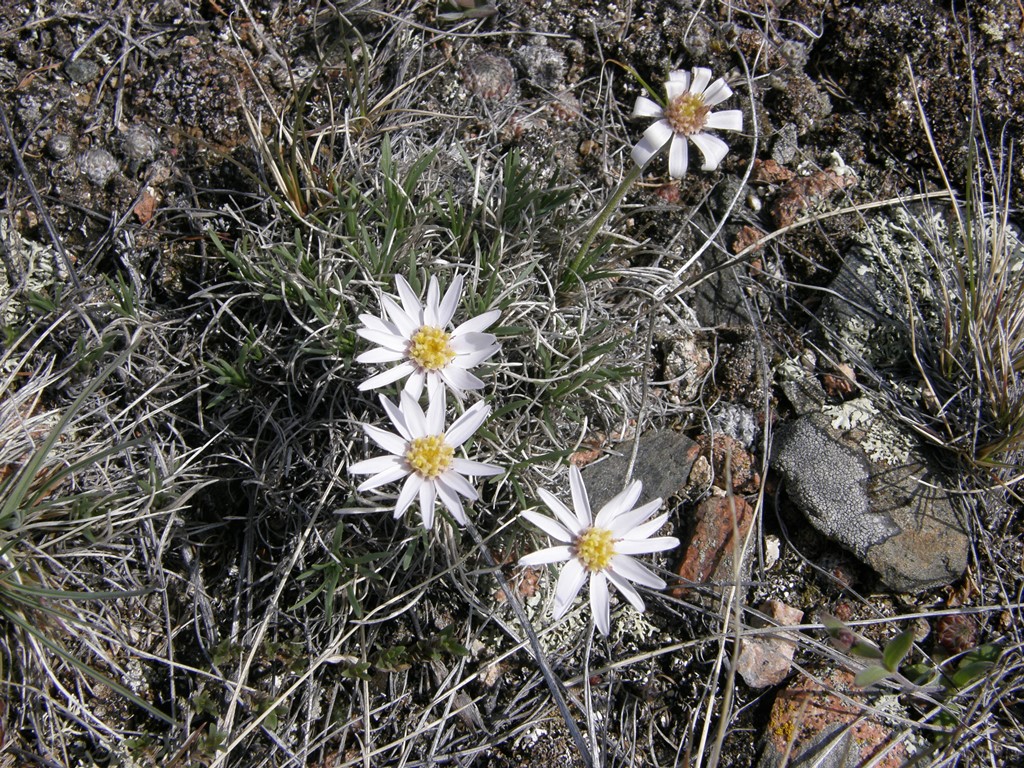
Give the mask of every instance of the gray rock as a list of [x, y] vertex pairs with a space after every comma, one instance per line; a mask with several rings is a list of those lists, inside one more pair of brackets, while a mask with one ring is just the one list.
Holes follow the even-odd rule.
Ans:
[[86, 84], [96, 79], [100, 73], [100, 66], [95, 62], [86, 58], [77, 58], [67, 62], [64, 67], [66, 73], [71, 80], [79, 84]]
[[827, 399], [827, 395], [822, 385], [815, 377], [809, 375], [796, 379], [787, 379], [780, 382], [779, 387], [783, 395], [787, 399], [797, 415], [806, 415], [811, 413], [820, 412]]
[[779, 165], [785, 165], [794, 159], [798, 150], [798, 141], [797, 128], [794, 123], [787, 123], [779, 130], [772, 143], [771, 154], [771, 158], [776, 161]]
[[[632, 479], [644, 482], [641, 503], [657, 498], [667, 499], [678, 492], [685, 486], [692, 465], [698, 454], [696, 443], [680, 433], [669, 430], [659, 430], [646, 433], [641, 437]], [[618, 445], [612, 455], [587, 467], [582, 473], [592, 507], [595, 511], [625, 487], [626, 473], [633, 448], [633, 442]]]
[[[882, 580], [893, 590], [913, 592], [953, 582], [965, 570], [969, 542], [964, 522], [943, 486], [941, 474], [919, 451], [898, 441], [909, 438], [877, 413], [870, 424], [854, 426], [842, 433], [834, 427], [828, 415], [821, 413], [801, 417], [778, 430], [770, 466], [784, 478], [786, 493], [819, 532], [843, 546], [877, 572]], [[889, 442], [881, 438], [891, 434]]]
[[886, 515], [872, 512], [867, 487], [871, 468], [866, 457], [855, 449], [839, 442], [830, 431], [828, 420], [822, 413], [797, 419], [777, 431], [771, 465], [785, 480], [787, 494], [818, 531], [849, 549], [861, 559], [869, 548], [897, 534], [900, 530]]

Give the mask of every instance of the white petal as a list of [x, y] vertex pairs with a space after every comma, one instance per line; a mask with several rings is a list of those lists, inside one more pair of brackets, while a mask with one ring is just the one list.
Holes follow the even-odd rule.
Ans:
[[462, 274], [457, 274], [448, 288], [438, 310], [438, 316], [437, 320], [439, 327], [447, 327], [453, 317], [462, 294], [463, 278]]
[[[409, 470], [402, 464], [392, 466], [382, 471], [360, 484], [356, 490], [361, 493], [368, 491], [390, 483], [396, 482], [409, 475]], [[354, 467], [349, 470], [358, 474]], [[379, 457], [395, 459], [397, 457]]]
[[669, 73], [668, 79], [665, 84], [667, 98], [669, 103], [683, 94], [690, 90], [690, 72], [683, 70], [674, 70]]
[[455, 457], [453, 460], [452, 468], [457, 472], [465, 476], [480, 477], [485, 477], [503, 474], [506, 470], [501, 467], [482, 462]]
[[561, 523], [571, 532], [576, 535], [582, 533], [585, 527], [575, 515], [558, 499], [545, 489], [539, 488], [538, 493], [541, 499], [556, 516]]
[[733, 94], [732, 90], [723, 78], [719, 78], [706, 89], [703, 95], [703, 100], [706, 107], [713, 107], [727, 99]]
[[613, 521], [622, 515], [627, 514], [632, 510], [642, 492], [642, 481], [631, 481], [624, 489], [603, 505], [598, 512], [594, 522], [595, 526], [603, 528], [611, 528]]
[[389, 349], [381, 347], [376, 348], [362, 353], [355, 358], [356, 362], [363, 364], [375, 364], [395, 362], [403, 359], [407, 356], [404, 351]]
[[563, 568], [559, 577], [556, 588], [553, 610], [553, 616], [556, 621], [566, 613], [585, 582], [588, 574], [582, 563], [576, 559], [570, 559]]
[[444, 389], [441, 387], [436, 396], [430, 397], [425, 422], [425, 434], [430, 435], [439, 435], [445, 433], [446, 409], [446, 394]]
[[670, 146], [668, 163], [669, 177], [680, 179], [685, 176], [688, 168], [688, 146], [685, 138], [677, 135], [672, 138]]
[[626, 580], [611, 571], [606, 571], [605, 574], [610, 581], [637, 611], [645, 612], [645, 604], [637, 590]]
[[706, 120], [706, 127], [714, 129], [733, 131], [741, 131], [743, 126], [743, 114], [742, 110], [725, 110], [709, 114]]
[[395, 282], [406, 314], [420, 326], [424, 324], [423, 312], [423, 308], [418, 297], [411, 287], [407, 280], [400, 273], [396, 278]]
[[702, 153], [704, 157], [704, 163], [701, 170], [709, 171], [717, 169], [722, 160], [728, 152], [728, 145], [721, 139], [708, 133], [700, 133], [690, 136], [690, 138]]
[[455, 329], [452, 334], [454, 336], [460, 336], [468, 333], [484, 331], [497, 321], [501, 314], [501, 309], [493, 309], [464, 322]]
[[580, 531], [592, 525], [593, 519], [587, 491], [583, 480], [581, 471], [575, 466], [571, 466], [569, 471], [571, 492], [575, 514], [581, 525]]
[[[386, 472], [390, 472], [394, 467], [404, 467], [404, 460], [398, 456], [379, 456], [363, 460], [350, 465], [347, 471], [351, 474], [374, 474]], [[404, 470], [407, 475], [409, 470]]]
[[665, 589], [666, 583], [634, 558], [628, 555], [616, 555], [612, 556], [610, 568], [619, 575], [639, 584], [655, 589]]
[[450, 341], [450, 345], [453, 351], [457, 354], [465, 354], [479, 351], [496, 345], [496, 338], [493, 334], [478, 332], [467, 332], [457, 336], [453, 334]]
[[405, 352], [408, 346], [409, 342], [406, 338], [388, 331], [384, 331], [367, 328], [361, 328], [356, 331], [358, 336], [387, 349], [396, 351]]
[[405, 415], [402, 410], [386, 397], [381, 394], [380, 401], [386, 413], [400, 434], [406, 441], [410, 441], [416, 437], [410, 429]]
[[[608, 527], [615, 538], [642, 538], [635, 534], [635, 530], [660, 508], [662, 500], [658, 498], [618, 516], [609, 521]], [[667, 513], [661, 519], [663, 524], [667, 517]]]
[[471, 407], [454, 422], [446, 433], [445, 441], [447, 445], [456, 448], [460, 446], [470, 437], [474, 434], [487, 418], [491, 410], [490, 406], [480, 400]]
[[501, 349], [497, 344], [489, 347], [485, 347], [475, 350], [457, 354], [456, 358], [452, 361], [452, 365], [464, 369], [472, 368], [477, 366], [494, 356]]
[[472, 501], [476, 501], [480, 497], [475, 489], [460, 473], [449, 471], [444, 473], [434, 480], [440, 494], [442, 488], [449, 490], [453, 493], [459, 494]]
[[379, 446], [393, 455], [400, 457], [404, 456], [408, 448], [408, 441], [395, 434], [371, 425], [363, 425], [364, 433]]
[[556, 520], [532, 511], [522, 511], [521, 516], [546, 533], [552, 538], [558, 541], [568, 544], [574, 540], [575, 536]]
[[667, 121], [660, 120], [647, 128], [641, 141], [635, 145], [631, 153], [631, 157], [637, 165], [643, 167], [653, 156], [657, 154], [672, 137], [674, 133]]
[[423, 479], [415, 474], [411, 474], [403, 487], [396, 504], [394, 515], [395, 518], [401, 517], [405, 512], [417, 496], [420, 488], [424, 483]]
[[403, 388], [403, 393], [408, 394], [413, 400], [418, 402], [422, 393], [427, 374], [419, 370], [413, 364], [413, 370], [406, 382]]
[[610, 629], [610, 605], [608, 585], [605, 574], [600, 572], [592, 575], [590, 581], [590, 603], [595, 623], [602, 634], [608, 636]]
[[411, 338], [422, 324], [418, 314], [411, 316], [404, 311], [394, 299], [385, 294], [381, 296], [381, 304], [385, 312], [404, 338]]
[[457, 493], [453, 490], [441, 483], [435, 483], [437, 495], [458, 524], [465, 526], [468, 522], [468, 518]]
[[[652, 520], [644, 521], [643, 513], [648, 517], [658, 510], [656, 506], [652, 512], [647, 510], [648, 505], [646, 504], [641, 507], [638, 507], [629, 514], [619, 518], [611, 524], [611, 535], [617, 539], [628, 539], [635, 542], [645, 539], [665, 525], [669, 518], [668, 511], [663, 515], [659, 515]], [[633, 520], [627, 519], [634, 515], [638, 516]], [[627, 527], [628, 523], [635, 521], [634, 525]]]
[[703, 94], [711, 80], [712, 72], [709, 68], [701, 67], [696, 67], [692, 69], [693, 80], [689, 89], [696, 94]]
[[424, 526], [429, 531], [433, 526], [434, 512], [436, 497], [436, 489], [434, 483], [429, 480], [425, 480], [421, 485], [419, 489], [419, 503]]
[[566, 545], [559, 545], [540, 550], [520, 558], [518, 564], [522, 566], [531, 566], [540, 565], [569, 560], [572, 556], [571, 548]]
[[403, 391], [401, 395], [400, 404], [400, 409], [409, 433], [414, 438], [424, 437], [430, 435], [439, 434], [439, 432], [432, 432], [428, 431], [427, 421], [424, 413], [418, 402], [407, 392]]
[[659, 118], [663, 117], [663, 109], [658, 103], [645, 96], [638, 96], [631, 117], [650, 117]]
[[385, 332], [400, 336], [397, 326], [390, 322], [374, 315], [365, 313], [357, 316], [363, 325], [372, 330]]
[[679, 546], [680, 542], [678, 538], [672, 537], [657, 537], [648, 539], [625, 539], [615, 542], [614, 549], [616, 554], [630, 555], [647, 554], [672, 549]]
[[364, 391], [388, 385], [414, 372], [415, 368], [412, 363], [405, 362], [370, 377], [361, 383], [358, 387], [359, 391]]
[[[445, 383], [440, 375], [435, 371], [425, 372], [423, 377], [426, 383], [428, 402], [432, 403], [437, 400], [446, 395], [445, 388]], [[461, 402], [462, 398], [460, 393], [455, 392], [456, 398]], [[419, 393], [414, 396], [419, 400]]]
[[462, 368], [455, 366], [449, 366], [437, 372], [439, 376], [450, 389], [461, 399], [461, 395], [468, 390], [476, 390], [481, 389], [485, 386], [483, 381], [473, 374]]
[[442, 326], [438, 319], [438, 312], [440, 295], [438, 282], [436, 276], [431, 276], [428, 286], [427, 294], [427, 298], [424, 310], [424, 324], [436, 327]]

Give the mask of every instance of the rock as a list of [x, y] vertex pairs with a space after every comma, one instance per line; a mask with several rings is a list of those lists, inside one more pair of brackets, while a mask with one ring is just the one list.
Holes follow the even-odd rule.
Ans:
[[697, 522], [683, 559], [676, 571], [684, 583], [672, 591], [674, 597], [688, 597], [693, 586], [711, 583], [731, 584], [734, 580], [734, 553], [745, 541], [754, 518], [753, 509], [747, 501], [739, 496], [713, 496], [702, 502], [695, 513]]
[[757, 768], [781, 768], [785, 766], [814, 766], [818, 768], [856, 768], [866, 764], [885, 750], [889, 750], [880, 761], [869, 763], [877, 768], [898, 768], [906, 764], [907, 756], [904, 744], [899, 742], [889, 749], [893, 736], [892, 730], [883, 725], [854, 700], [864, 693], [853, 685], [854, 676], [848, 672], [833, 668], [814, 670], [814, 674], [822, 680], [824, 686], [802, 674], [779, 693], [773, 705], [768, 725], [764, 750]]
[[77, 58], [69, 61], [64, 65], [64, 69], [69, 78], [74, 82], [80, 84], [86, 84], [96, 79], [100, 73], [100, 66], [95, 62], [86, 58]]
[[827, 395], [821, 383], [813, 376], [805, 374], [797, 377], [787, 378], [779, 382], [779, 388], [797, 415], [806, 415], [812, 413], [820, 412], [826, 401]]
[[[698, 454], [696, 444], [683, 434], [669, 430], [657, 430], [646, 433], [641, 437], [632, 479], [643, 481], [643, 492], [640, 503], [659, 497], [665, 500], [679, 492], [685, 486], [692, 465]], [[633, 441], [617, 446], [614, 453], [603, 461], [588, 466], [582, 473], [594, 512], [624, 488], [626, 480], [626, 472], [632, 453]]]
[[[781, 683], [789, 674], [796, 645], [796, 640], [791, 633], [779, 633], [778, 635], [758, 634], [743, 638], [736, 669], [747, 685], [753, 688], [762, 688]], [[800, 623], [804, 615], [803, 611], [774, 600], [769, 600], [761, 606], [760, 610], [778, 626], [792, 626]], [[761, 621], [756, 626], [766, 626], [766, 622]]]
[[717, 433], [712, 437], [705, 433], [696, 438], [703, 456], [709, 460], [714, 474], [714, 485], [728, 492], [732, 491], [743, 494], [756, 492], [760, 486], [761, 479], [755, 465], [755, 459], [738, 440], [725, 433]]
[[858, 401], [852, 401], [837, 410], [832, 419], [824, 413], [803, 416], [777, 430], [771, 466], [783, 478], [788, 496], [819, 532], [840, 544], [876, 571], [884, 583], [894, 590], [912, 592], [951, 583], [965, 571], [969, 541], [962, 516], [958, 513], [937, 469], [913, 446], [913, 439], [877, 412], [857, 411]]
[[769, 207], [768, 214], [777, 230], [793, 224], [810, 209], [827, 199], [833, 194], [849, 186], [856, 184], [856, 177], [850, 175], [842, 176], [831, 170], [816, 171], [808, 176], [795, 177], [784, 185], [778, 196]]

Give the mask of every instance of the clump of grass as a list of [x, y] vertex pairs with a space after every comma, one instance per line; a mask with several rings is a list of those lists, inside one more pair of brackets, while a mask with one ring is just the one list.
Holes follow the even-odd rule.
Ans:
[[993, 150], [983, 135], [972, 142], [971, 163], [963, 199], [953, 205], [946, 261], [942, 270], [943, 332], [937, 360], [921, 371], [933, 396], [941, 403], [940, 414], [948, 414], [951, 431], [957, 421], [966, 426], [965, 442], [958, 450], [978, 466], [998, 470], [1006, 480], [1016, 484], [1024, 459], [1024, 245], [1010, 219], [1010, 165], [1012, 146]]

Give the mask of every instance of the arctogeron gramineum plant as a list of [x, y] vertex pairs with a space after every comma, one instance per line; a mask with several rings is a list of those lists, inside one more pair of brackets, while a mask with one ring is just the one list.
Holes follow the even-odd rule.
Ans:
[[467, 519], [460, 496], [473, 501], [478, 500], [478, 493], [466, 478], [501, 474], [505, 470], [493, 465], [459, 457], [455, 453], [478, 429], [490, 414], [490, 407], [481, 401], [473, 405], [446, 429], [446, 400], [443, 388], [439, 395], [431, 400], [426, 414], [411, 394], [403, 391], [399, 407], [383, 395], [379, 399], [397, 432], [390, 432], [368, 424], [362, 425], [366, 435], [389, 454], [360, 461], [348, 468], [351, 474], [372, 474], [356, 490], [362, 492], [405, 479], [394, 510], [395, 518], [402, 516], [414, 500], [418, 498], [424, 527], [429, 530], [433, 527], [435, 504], [438, 497], [459, 525], [466, 525]]
[[673, 178], [683, 178], [689, 166], [688, 140], [693, 142], [702, 153], [704, 160], [702, 171], [716, 170], [730, 149], [724, 140], [706, 130], [741, 131], [743, 124], [742, 110], [710, 111], [716, 106], [730, 97], [734, 93], [722, 77], [711, 83], [711, 69], [696, 67], [690, 72], [679, 70], [671, 71], [665, 84], [667, 101], [664, 107], [644, 95], [637, 97], [632, 117], [654, 117], [658, 120], [647, 128], [641, 141], [634, 146], [631, 155], [637, 166], [644, 167], [667, 143], [669, 147], [669, 175]]
[[451, 330], [449, 328], [462, 295], [463, 275], [456, 276], [441, 299], [436, 275], [431, 277], [428, 285], [426, 303], [422, 303], [404, 277], [396, 274], [395, 281], [401, 303], [386, 294], [381, 295], [382, 315], [361, 314], [359, 318], [363, 325], [355, 333], [378, 346], [359, 355], [355, 361], [370, 364], [398, 363], [370, 377], [358, 387], [363, 391], [384, 386], [407, 377], [404, 390], [418, 400], [425, 386], [431, 401], [447, 386], [460, 401], [468, 390], [480, 390], [485, 384], [469, 370], [487, 360], [500, 350], [495, 335], [484, 332], [499, 318], [500, 310], [491, 310], [468, 320]]
[[538, 494], [555, 516], [551, 518], [532, 511], [523, 511], [523, 516], [559, 543], [519, 559], [520, 566], [565, 562], [556, 586], [553, 613], [555, 621], [566, 613], [585, 582], [589, 579], [590, 603], [595, 623], [602, 634], [607, 635], [610, 629], [609, 585], [613, 586], [639, 611], [645, 611], [645, 604], [632, 582], [657, 590], [665, 589], [666, 583], [637, 560], [634, 555], [654, 553], [677, 547], [680, 541], [674, 537], [651, 537], [668, 521], [668, 512], [650, 520], [662, 505], [660, 498], [635, 508], [642, 491], [642, 482], [634, 481], [592, 516], [588, 495], [580, 472], [574, 465], [570, 470], [570, 485], [574, 511], [570, 510], [549, 491], [539, 489]]

